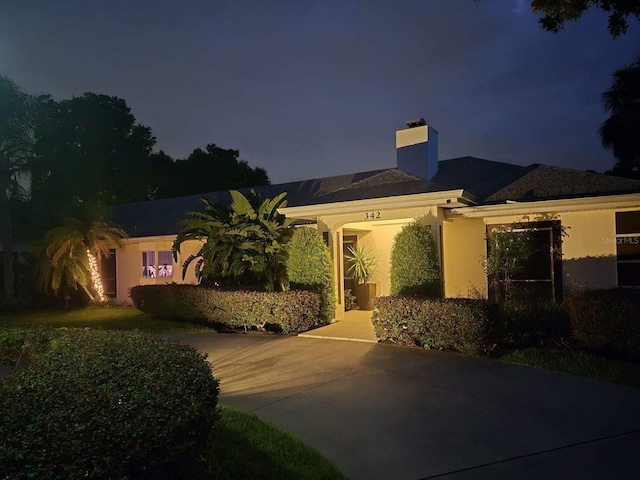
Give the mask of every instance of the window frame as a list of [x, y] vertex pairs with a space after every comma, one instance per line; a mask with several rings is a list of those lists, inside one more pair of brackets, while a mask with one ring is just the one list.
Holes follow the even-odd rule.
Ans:
[[[616, 254], [616, 286], [623, 288], [640, 288], [640, 277], [637, 284], [621, 284], [620, 280], [621, 272], [620, 265], [633, 265], [640, 264], [640, 258], [620, 258], [620, 245], [640, 245], [640, 221], [636, 222], [638, 225], [630, 229], [627, 222], [622, 217], [626, 214], [635, 214], [640, 216], [640, 210], [629, 210], [627, 211], [619, 211], [615, 212], [615, 232]], [[633, 225], [633, 221], [629, 222]], [[629, 231], [631, 230], [639, 230], [637, 231]]]
[[[507, 228], [513, 233], [535, 231], [549, 231], [549, 247], [550, 275], [549, 279], [511, 279], [512, 283], [516, 284], [537, 283], [551, 283], [551, 289], [550, 290], [551, 296], [550, 300], [556, 303], [562, 303], [563, 299], [562, 253], [562, 225], [560, 220], [540, 220], [542, 221], [519, 222], [510, 223], [486, 224], [486, 250], [488, 255], [490, 250], [489, 239], [489, 235], [492, 230], [499, 228]], [[489, 298], [496, 298], [495, 292], [495, 286], [487, 275]]]

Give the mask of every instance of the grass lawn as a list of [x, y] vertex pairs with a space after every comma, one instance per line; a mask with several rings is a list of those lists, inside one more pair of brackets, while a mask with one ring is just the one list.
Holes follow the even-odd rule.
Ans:
[[338, 469], [314, 449], [305, 445], [302, 441], [275, 427], [262, 421], [257, 417], [227, 406], [219, 405], [218, 410], [220, 417], [217, 421], [215, 443], [209, 463], [209, 478], [217, 479], [345, 479]]
[[632, 362], [611, 359], [588, 352], [554, 348], [530, 348], [523, 350], [515, 351], [501, 357], [499, 360], [529, 365], [544, 369], [554, 370], [640, 388], [640, 365]]
[[89, 327], [99, 329], [124, 330], [137, 330], [151, 334], [192, 333], [212, 332], [213, 330], [203, 325], [160, 319], [151, 319], [146, 314], [134, 307], [122, 307], [111, 306], [107, 307], [92, 307], [65, 309], [32, 310], [23, 312], [5, 313], [0, 314], [0, 326], [15, 327], [34, 325], [44, 325], [52, 327], [72, 327], [76, 328]]

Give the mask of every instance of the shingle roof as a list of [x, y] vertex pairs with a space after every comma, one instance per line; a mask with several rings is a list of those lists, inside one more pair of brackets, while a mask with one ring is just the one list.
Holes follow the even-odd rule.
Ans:
[[526, 169], [526, 173], [519, 178], [487, 197], [484, 203], [497, 203], [509, 200], [516, 201], [524, 201], [545, 200], [591, 196], [640, 192], [640, 181], [631, 179], [604, 175], [596, 173], [544, 165], [532, 165]]
[[500, 189], [508, 185], [527, 172], [527, 167], [501, 162], [497, 162], [468, 156], [449, 160], [439, 161], [439, 172], [434, 176], [433, 181], [454, 189], [461, 188], [473, 194], [479, 199], [483, 199]]
[[[439, 171], [430, 182], [395, 168], [256, 187], [256, 191], [264, 197], [272, 198], [283, 192], [287, 192], [288, 207], [331, 203], [459, 189], [463, 189], [478, 198], [481, 203], [500, 203], [508, 200], [526, 201], [640, 192], [640, 181], [543, 165], [532, 165], [528, 167], [470, 157], [463, 157], [439, 162]], [[187, 212], [202, 210], [202, 197], [225, 204], [231, 203], [229, 192], [224, 191], [126, 204], [115, 205], [115, 220], [133, 237], [175, 234], [179, 231], [178, 223], [185, 218]], [[251, 189], [246, 188], [239, 191], [246, 193]]]

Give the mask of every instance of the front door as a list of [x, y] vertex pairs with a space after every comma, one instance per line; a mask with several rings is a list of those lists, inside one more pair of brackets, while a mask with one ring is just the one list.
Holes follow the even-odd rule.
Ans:
[[343, 238], [343, 260], [344, 270], [343, 274], [344, 284], [344, 291], [346, 295], [347, 290], [350, 290], [352, 295], [355, 294], [355, 280], [350, 272], [353, 262], [348, 259], [348, 257], [350, 254], [350, 248], [356, 249], [357, 245], [357, 235], [344, 235]]

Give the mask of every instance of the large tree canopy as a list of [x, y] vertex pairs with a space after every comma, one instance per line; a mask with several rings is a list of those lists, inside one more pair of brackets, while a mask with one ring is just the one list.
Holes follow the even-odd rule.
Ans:
[[269, 179], [265, 170], [259, 167], [251, 168], [246, 161], [239, 159], [239, 150], [224, 149], [214, 144], [208, 144], [205, 150], [198, 148], [193, 151], [187, 159], [174, 161], [167, 164], [167, 156], [162, 153], [158, 155], [155, 173], [160, 176], [154, 182], [158, 187], [157, 196], [163, 198], [193, 194], [204, 193], [264, 185], [269, 184]]
[[543, 28], [549, 31], [556, 32], [562, 29], [566, 21], [574, 21], [578, 19], [591, 7], [597, 8], [609, 13], [608, 28], [609, 32], [615, 37], [625, 33], [628, 27], [628, 17], [635, 17], [640, 21], [640, 3], [636, 0], [532, 0], [531, 5], [532, 11], [543, 15], [539, 20]]
[[144, 168], [155, 141], [150, 129], [137, 123], [125, 101], [116, 97], [85, 92], [83, 96], [57, 102], [51, 100], [42, 106], [38, 131], [37, 156], [34, 165], [36, 191], [40, 199], [53, 200], [69, 205], [76, 201], [98, 200], [109, 204], [148, 199], [152, 186], [145, 182]]
[[603, 102], [605, 110], [611, 115], [600, 127], [600, 136], [604, 147], [612, 150], [615, 157], [618, 161], [616, 167], [620, 173], [625, 172], [630, 173], [640, 171], [640, 56], [634, 62], [614, 72], [614, 81], [612, 87], [603, 94]]
[[149, 128], [138, 123], [124, 100], [113, 96], [86, 93], [82, 96], [58, 102], [49, 99], [40, 110], [36, 161], [33, 166], [36, 193], [41, 202], [47, 202], [52, 209], [63, 210], [73, 202], [91, 200], [111, 204], [201, 193], [269, 184], [268, 176], [263, 169], [250, 167], [247, 162], [238, 159], [239, 151], [208, 144], [205, 150], [196, 148], [186, 160], [174, 160], [163, 152], [152, 153], [155, 140]]
[[21, 173], [26, 171], [34, 142], [33, 115], [33, 98], [26, 94], [12, 81], [4, 76], [0, 76], [0, 236], [2, 247], [4, 297], [6, 301], [10, 301], [14, 295], [14, 283], [13, 254], [14, 248], [12, 212], [10, 206], [10, 200], [20, 196], [24, 188], [19, 181]]

